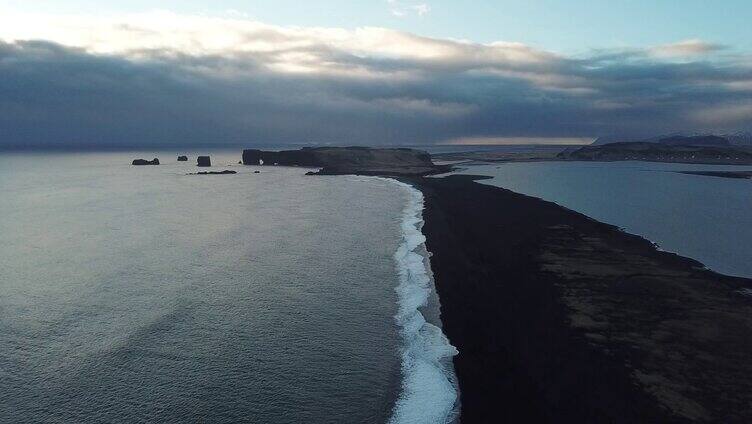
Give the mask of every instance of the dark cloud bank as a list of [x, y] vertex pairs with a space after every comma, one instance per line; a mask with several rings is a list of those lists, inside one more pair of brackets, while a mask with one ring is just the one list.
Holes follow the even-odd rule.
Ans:
[[[167, 51], [144, 51], [135, 56], [98, 55], [48, 42], [29, 41], [0, 44], [0, 148], [75, 147], [128, 147], [182, 145], [241, 145], [294, 143], [383, 144], [411, 144], [440, 142], [465, 137], [592, 137], [615, 134], [630, 137], [701, 129], [736, 130], [752, 128], [752, 70], [743, 57], [728, 57], [718, 60], [668, 61], [654, 58], [649, 51], [601, 52], [580, 60], [541, 53], [533, 60], [486, 59], [474, 50], [486, 48], [468, 44], [459, 60], [441, 60], [367, 57], [321, 46], [306, 46], [304, 50], [329, 65], [326, 71], [305, 73], [281, 72], [268, 66], [281, 52], [225, 55], [190, 55]], [[378, 76], [348, 75], [350, 69], [365, 70]], [[330, 72], [332, 62], [342, 73]]]

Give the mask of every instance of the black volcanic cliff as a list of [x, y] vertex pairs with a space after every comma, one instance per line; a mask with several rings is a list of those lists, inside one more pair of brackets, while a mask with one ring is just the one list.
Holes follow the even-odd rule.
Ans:
[[243, 151], [243, 165], [258, 165], [262, 163], [266, 165], [298, 166], [316, 168], [322, 168], [319, 174], [353, 174], [378, 175], [423, 175], [441, 172], [446, 169], [432, 164], [430, 156], [427, 152], [408, 148], [378, 148], [356, 147], [322, 147], [318, 148], [304, 148], [299, 150], [277, 151], [265, 151], [254, 149], [247, 149]]

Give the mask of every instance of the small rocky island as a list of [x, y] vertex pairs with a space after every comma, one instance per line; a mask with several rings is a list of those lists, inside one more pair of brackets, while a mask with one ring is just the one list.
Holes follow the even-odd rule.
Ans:
[[406, 148], [333, 147], [321, 147], [317, 148], [304, 148], [299, 150], [277, 151], [265, 151], [254, 149], [247, 149], [243, 151], [243, 165], [277, 165], [322, 168], [318, 171], [310, 174], [325, 175], [359, 174], [366, 175], [417, 176], [434, 174], [448, 171], [448, 167], [436, 165], [432, 162], [430, 155], [424, 151]]
[[160, 163], [158, 158], [154, 158], [153, 160], [149, 161], [150, 160], [140, 159], [136, 159], [132, 161], [132, 165], [142, 166], [145, 165], [159, 165]]
[[188, 161], [188, 157], [184, 155], [182, 155], [177, 157], [177, 161]]
[[202, 167], [211, 167], [211, 163], [210, 156], [198, 156], [197, 159], [197, 166]]
[[190, 173], [186, 175], [227, 175], [234, 174], [238, 173], [236, 171], [228, 170], [224, 170], [222, 171], [202, 171], [194, 173]]

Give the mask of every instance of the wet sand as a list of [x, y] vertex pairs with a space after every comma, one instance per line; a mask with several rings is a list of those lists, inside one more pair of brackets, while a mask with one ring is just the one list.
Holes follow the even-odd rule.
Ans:
[[657, 250], [650, 242], [551, 203], [472, 181], [484, 177], [454, 176], [443, 178], [404, 178], [425, 194], [424, 229], [441, 306], [444, 331], [461, 353], [454, 360], [461, 391], [462, 423], [515, 422], [752, 422], [752, 312], [751, 281], [712, 273], [695, 261]]

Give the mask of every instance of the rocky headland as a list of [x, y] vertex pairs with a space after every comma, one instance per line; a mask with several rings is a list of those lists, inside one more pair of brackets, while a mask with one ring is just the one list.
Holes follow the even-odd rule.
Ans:
[[299, 150], [277, 151], [265, 151], [253, 149], [247, 149], [243, 151], [243, 165], [267, 165], [296, 166], [322, 169], [312, 173], [320, 175], [337, 175], [348, 174], [401, 176], [428, 175], [447, 171], [449, 167], [434, 165], [428, 152], [405, 148], [334, 147], [333, 147], [322, 147], [318, 148], [304, 148]]

